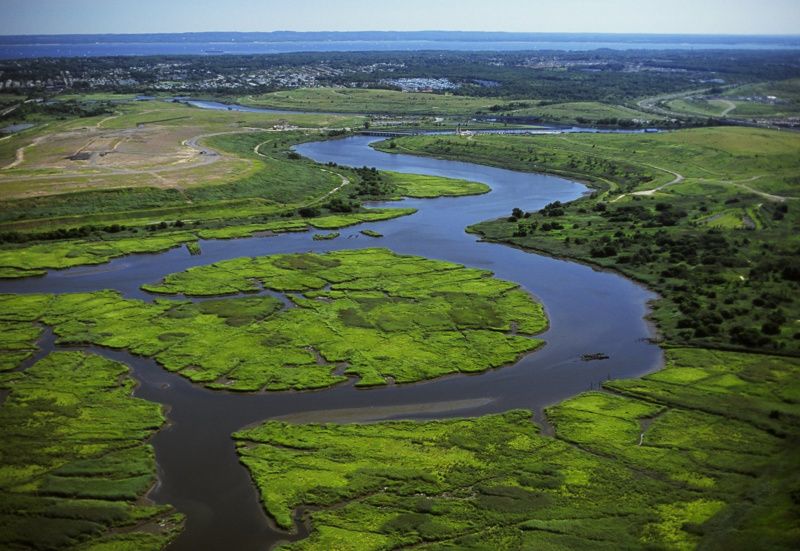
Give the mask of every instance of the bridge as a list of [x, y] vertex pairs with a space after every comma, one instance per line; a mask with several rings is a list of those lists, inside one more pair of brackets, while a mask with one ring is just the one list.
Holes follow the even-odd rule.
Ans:
[[363, 130], [358, 132], [358, 134], [367, 136], [386, 137], [393, 137], [414, 136], [424, 134], [424, 131], [390, 131], [368, 130]]
[[463, 129], [429, 130], [399, 131], [365, 130], [357, 131], [358, 135], [392, 138], [397, 137], [427, 135], [455, 135], [468, 136], [482, 134], [497, 134], [501, 135], [506, 134], [558, 134], [569, 130], [550, 128], [537, 128], [525, 129], [521, 128], [505, 129], [479, 129], [471, 130]]

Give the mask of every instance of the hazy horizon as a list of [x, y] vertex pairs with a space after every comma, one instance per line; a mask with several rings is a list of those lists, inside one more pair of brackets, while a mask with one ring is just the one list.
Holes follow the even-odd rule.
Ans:
[[341, 0], [334, 3], [317, 0], [297, 0], [290, 4], [268, 0], [231, 0], [223, 7], [211, 0], [161, 2], [156, 0], [140, 0], [134, 3], [123, 0], [109, 0], [99, 3], [93, 0], [3, 0], [3, 18], [0, 22], [0, 35], [127, 34], [179, 34], [197, 32], [271, 32], [283, 30], [298, 32], [357, 32], [364, 27], [397, 32], [436, 30], [443, 31], [500, 32], [621, 34], [795, 36], [800, 28], [800, 6], [796, 0], [675, 0], [668, 3], [658, 0], [498, 0], [491, 3], [481, 0], [444, 0], [434, 3], [427, 0], [407, 0], [400, 5], [385, 5], [365, 0]]
[[580, 35], [593, 36], [648, 36], [657, 37], [661, 36], [726, 37], [800, 37], [800, 32], [788, 33], [732, 33], [684, 32], [667, 33], [663, 32], [601, 32], [581, 31], [577, 32], [565, 31], [516, 31], [464, 29], [460, 30], [435, 29], [406, 30], [388, 29], [368, 29], [334, 30], [329, 29], [311, 30], [276, 29], [267, 31], [219, 30], [189, 31], [128, 32], [25, 33], [0, 33], [2, 37], [25, 36], [97, 36], [101, 35], [114, 36], [175, 35], [226, 34], [268, 34], [291, 33], [301, 34], [320, 33], [335, 33], [344, 34], [367, 33], [468, 33], [522, 35], [539, 35], [548, 36], [567, 35], [576, 36]]

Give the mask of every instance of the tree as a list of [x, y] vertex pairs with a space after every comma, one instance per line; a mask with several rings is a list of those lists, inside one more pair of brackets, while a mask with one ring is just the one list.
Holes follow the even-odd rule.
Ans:
[[303, 207], [298, 209], [298, 213], [301, 217], [306, 218], [310, 218], [319, 216], [320, 212], [318, 208], [314, 207]]

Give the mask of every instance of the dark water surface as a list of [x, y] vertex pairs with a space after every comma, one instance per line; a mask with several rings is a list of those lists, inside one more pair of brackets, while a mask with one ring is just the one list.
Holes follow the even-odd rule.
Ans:
[[[660, 349], [646, 340], [652, 334], [644, 318], [647, 302], [656, 296], [640, 286], [617, 275], [579, 264], [528, 253], [508, 246], [480, 242], [463, 230], [470, 224], [508, 214], [514, 206], [533, 211], [554, 200], [571, 201], [587, 191], [583, 185], [556, 177], [523, 173], [465, 163], [377, 152], [368, 146], [376, 137], [357, 137], [299, 145], [296, 151], [317, 161], [468, 179], [489, 184], [494, 191], [482, 196], [405, 201], [382, 205], [419, 208], [414, 216], [342, 229], [340, 238], [330, 241], [312, 241], [311, 232], [232, 240], [201, 241], [202, 256], [190, 256], [184, 247], [155, 255], [131, 255], [104, 265], [49, 272], [45, 277], [0, 282], [0, 293], [56, 293], [116, 289], [129, 297], [153, 299], [138, 286], [186, 268], [230, 258], [278, 253], [385, 247], [396, 252], [446, 260], [493, 271], [498, 277], [517, 282], [544, 303], [552, 327], [541, 335], [547, 345], [510, 366], [475, 375], [453, 375], [422, 383], [367, 389], [354, 389], [352, 382], [323, 391], [240, 394], [207, 390], [159, 367], [156, 362], [120, 351], [91, 347], [83, 348], [130, 365], [140, 384], [135, 395], [168, 405], [169, 426], [152, 437], [159, 466], [160, 483], [150, 494], [158, 503], [171, 503], [188, 516], [186, 528], [170, 550], [219, 549], [260, 550], [288, 537], [269, 523], [246, 469], [239, 464], [230, 434], [247, 425], [280, 415], [302, 420], [303, 412], [315, 412], [312, 419], [349, 420], [395, 417], [434, 418], [502, 412], [514, 408], [529, 408], [540, 414], [541, 408], [599, 385], [608, 378], [636, 377], [659, 368], [662, 360]], [[608, 353], [608, 361], [583, 362], [582, 353]], [[385, 235], [376, 240], [359, 234], [361, 229], [373, 229]], [[49, 332], [41, 343], [47, 350], [56, 348]]]

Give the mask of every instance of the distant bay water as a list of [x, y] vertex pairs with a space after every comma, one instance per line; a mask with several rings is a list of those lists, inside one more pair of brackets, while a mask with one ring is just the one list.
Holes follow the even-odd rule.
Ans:
[[42, 57], [89, 57], [112, 56], [268, 54], [299, 52], [394, 51], [450, 50], [463, 51], [513, 51], [536, 50], [585, 51], [600, 49], [629, 50], [707, 50], [711, 49], [740, 50], [800, 50], [800, 36], [645, 35], [446, 32], [329, 32], [298, 33], [286, 32], [262, 33], [206, 33], [115, 35], [52, 35], [0, 36], [0, 59], [18, 59]]

